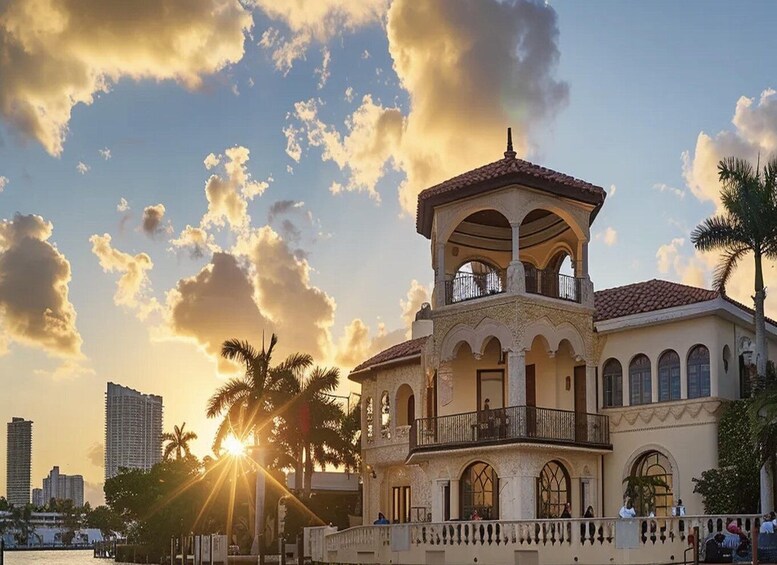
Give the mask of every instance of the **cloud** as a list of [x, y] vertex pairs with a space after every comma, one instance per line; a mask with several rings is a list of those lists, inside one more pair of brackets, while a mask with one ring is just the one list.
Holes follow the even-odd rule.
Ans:
[[8, 178], [4, 176], [0, 176], [0, 193], [2, 193], [9, 182]]
[[144, 208], [141, 226], [144, 233], [152, 238], [166, 230], [170, 232], [172, 225], [165, 229], [162, 225], [162, 221], [166, 210], [164, 205], [160, 203], [155, 205], [148, 206]]
[[208, 210], [202, 220], [203, 227], [214, 225], [223, 226], [227, 223], [233, 228], [243, 229], [251, 220], [247, 213], [248, 201], [261, 194], [270, 186], [268, 181], [253, 181], [247, 167], [250, 152], [246, 147], [236, 146], [225, 150], [224, 154], [216, 156], [212, 153], [206, 157], [204, 163], [208, 171], [220, 165], [223, 170], [223, 174], [212, 174], [206, 184], [205, 190], [208, 203]]
[[417, 195], [421, 190], [466, 170], [500, 158], [505, 149], [505, 126], [513, 126], [516, 151], [523, 156], [533, 149], [529, 142], [532, 131], [546, 125], [568, 101], [568, 85], [553, 78], [559, 56], [556, 13], [550, 5], [523, 0], [510, 4], [489, 0], [475, 3], [462, 0], [433, 0], [426, 2], [395, 0], [389, 9], [387, 19], [389, 49], [400, 84], [409, 94], [410, 110], [408, 114], [396, 106], [385, 106], [368, 95], [363, 97], [361, 105], [345, 122], [342, 132], [319, 118], [317, 100], [297, 103], [292, 118], [305, 128], [308, 145], [322, 148], [322, 159], [334, 162], [346, 175], [346, 182], [337, 184], [336, 188], [366, 193], [378, 200], [376, 185], [390, 166], [402, 171], [407, 179], [399, 185], [399, 200], [405, 213], [414, 215]]
[[321, 67], [315, 69], [315, 74], [319, 75], [319, 81], [317, 87], [319, 90], [323, 88], [329, 78], [331, 73], [329, 67], [331, 59], [331, 54], [330, 50], [325, 46], [322, 50], [322, 62]]
[[111, 154], [111, 150], [109, 148], [105, 147], [106, 148], [100, 149], [98, 151], [99, 155], [106, 161], [110, 160], [112, 156]]
[[144, 319], [153, 311], [159, 308], [156, 299], [148, 296], [150, 289], [150, 283], [148, 274], [153, 268], [153, 263], [150, 257], [145, 253], [139, 253], [134, 256], [114, 248], [111, 243], [112, 237], [107, 233], [103, 235], [92, 235], [89, 240], [92, 245], [92, 253], [98, 257], [100, 265], [105, 273], [116, 272], [121, 274], [114, 296], [114, 304], [135, 310], [140, 319]]
[[206, 250], [213, 252], [221, 251], [215, 243], [213, 235], [208, 233], [204, 229], [187, 225], [178, 238], [170, 241], [173, 249], [189, 249], [191, 258], [202, 258], [205, 254]]
[[402, 310], [402, 318], [405, 324], [407, 331], [407, 337], [410, 338], [410, 329], [417, 313], [420, 309], [422, 304], [430, 302], [431, 293], [429, 287], [420, 284], [417, 280], [413, 279], [411, 282], [405, 298], [400, 300], [400, 306]]
[[166, 317], [169, 328], [173, 335], [194, 339], [209, 355], [219, 358], [219, 368], [223, 371], [231, 371], [233, 367], [219, 357], [221, 345], [225, 340], [232, 338], [244, 339], [254, 342], [263, 330], [272, 331], [272, 324], [261, 312], [255, 300], [255, 289], [247, 271], [234, 255], [217, 251], [213, 256], [210, 264], [205, 266], [197, 275], [180, 280], [174, 289], [168, 292], [166, 300]]
[[117, 212], [123, 213], [129, 211], [130, 207], [127, 200], [123, 197], [121, 197], [119, 203], [118, 203], [116, 208]]
[[[746, 159], [755, 165], [760, 152], [761, 162], [777, 153], [777, 91], [766, 88], [757, 99], [743, 96], [737, 101], [732, 121], [733, 129], [723, 130], [714, 135], [699, 132], [694, 150], [683, 152], [683, 175], [693, 195], [700, 201], [714, 204], [716, 214], [722, 212], [717, 166], [721, 159], [732, 156]], [[754, 288], [754, 260], [751, 254], [740, 261], [726, 289], [727, 293], [744, 304], [751, 305]], [[720, 253], [713, 252], [694, 256], [709, 273], [719, 261]], [[777, 262], [768, 260], [763, 263], [767, 287], [773, 279]], [[766, 309], [768, 315], [777, 317], [777, 306], [772, 299], [767, 298]]]
[[301, 130], [291, 125], [289, 125], [282, 130], [287, 140], [286, 153], [296, 162], [300, 161], [302, 154], [302, 149], [299, 141], [299, 137]]
[[89, 462], [91, 462], [93, 466], [103, 469], [105, 462], [105, 451], [103, 442], [94, 442], [89, 448], [86, 453], [86, 456]]
[[668, 185], [664, 183], [657, 183], [652, 186], [653, 189], [663, 193], [666, 192], [671, 194], [677, 197], [677, 198], [684, 199], [685, 195], [685, 190]]
[[602, 241], [605, 245], [609, 246], [613, 246], [617, 241], [617, 231], [611, 227], [607, 227], [603, 232], [599, 232], [595, 237], [597, 241], [598, 240]]
[[430, 289], [413, 279], [404, 298], [399, 301], [404, 328], [387, 331], [385, 323], [378, 323], [376, 335], [372, 336], [369, 327], [360, 319], [354, 319], [345, 327], [343, 333], [337, 341], [336, 345], [335, 362], [340, 366], [346, 369], [351, 369], [381, 351], [411, 337], [411, 327], [416, 314], [424, 302], [429, 302], [430, 294]]
[[84, 359], [65, 359], [62, 363], [51, 370], [37, 369], [33, 371], [35, 375], [52, 379], [56, 381], [65, 380], [70, 380], [85, 376], [92, 376], [97, 373]]
[[85, 175], [90, 169], [90, 166], [80, 161], [79, 161], [76, 167], [76, 169], [81, 175]]
[[710, 271], [710, 265], [701, 254], [697, 253], [688, 256], [683, 253], [685, 238], [673, 238], [670, 243], [661, 245], [656, 252], [657, 268], [661, 274], [671, 274], [681, 282], [692, 286], [705, 287]]
[[364, 61], [365, 60], [369, 59], [371, 55], [367, 49], [365, 49], [362, 54], [361, 57]]
[[256, 4], [270, 19], [281, 22], [289, 29], [290, 37], [286, 37], [276, 28], [272, 27], [264, 32], [259, 42], [260, 46], [270, 51], [272, 59], [277, 69], [287, 75], [296, 60], [302, 59], [313, 41], [323, 44], [346, 31], [351, 31], [367, 25], [380, 23], [385, 12], [388, 0], [318, 0], [314, 2], [279, 2], [275, 0], [255, 0]]
[[610, 198], [614, 197], [617, 191], [617, 188], [615, 184], [611, 184], [609, 191], [607, 191], [607, 196]]
[[45, 0], [8, 0], [4, 6], [0, 29], [0, 114], [24, 137], [36, 139], [52, 155], [61, 155], [73, 107], [80, 103], [90, 105], [98, 94], [107, 91], [124, 76], [133, 79], [174, 80], [190, 88], [197, 88], [204, 77], [242, 59], [244, 35], [253, 25], [251, 13], [237, 0], [159, 0], [151, 2], [94, 2], [90, 0], [71, 0], [67, 2], [53, 2]]
[[354, 89], [350, 86], [346, 88], [344, 95], [344, 99], [349, 103], [353, 101], [355, 95], [354, 93]]
[[82, 359], [81, 347], [82, 339], [76, 327], [76, 312], [69, 298], [69, 283], [71, 279], [71, 270], [69, 261], [49, 240], [53, 232], [53, 225], [39, 216], [16, 214], [12, 220], [1, 220], [0, 225], [0, 317], [0, 355], [4, 353], [11, 342], [16, 342], [44, 350], [47, 354], [74, 359]]

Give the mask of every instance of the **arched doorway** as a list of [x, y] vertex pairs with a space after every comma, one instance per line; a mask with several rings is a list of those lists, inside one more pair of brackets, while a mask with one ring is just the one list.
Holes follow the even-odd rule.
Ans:
[[670, 516], [673, 503], [673, 496], [672, 487], [673, 483], [672, 466], [667, 456], [655, 449], [644, 453], [637, 458], [632, 468], [632, 472], [627, 482], [627, 495], [633, 497], [633, 503], [638, 515], [647, 515], [652, 511], [658, 516]]
[[543, 468], [537, 480], [537, 488], [538, 492], [537, 501], [537, 518], [542, 519], [557, 518], [561, 516], [565, 506], [570, 500], [570, 481], [568, 472], [562, 463], [554, 460], [547, 463]]
[[481, 518], [486, 520], [498, 519], [498, 477], [493, 467], [483, 462], [475, 462], [468, 466], [463, 472], [460, 482], [460, 515], [462, 519], [469, 519], [476, 511]]

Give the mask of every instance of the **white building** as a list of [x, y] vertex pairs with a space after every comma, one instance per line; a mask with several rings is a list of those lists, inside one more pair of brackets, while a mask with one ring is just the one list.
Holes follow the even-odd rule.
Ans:
[[[596, 292], [587, 267], [592, 225], [607, 196], [602, 188], [518, 159], [508, 146], [505, 158], [422, 191], [418, 198], [417, 231], [429, 240], [435, 280], [432, 308], [420, 311], [410, 340], [377, 354], [354, 369], [348, 378], [360, 385], [362, 397], [363, 512], [368, 524], [381, 511], [392, 522], [411, 526], [337, 533], [319, 531], [320, 561], [343, 563], [363, 562], [466, 563], [522, 563], [536, 563], [669, 562], [679, 557], [690, 522], [673, 521], [671, 512], [681, 498], [688, 516], [703, 514], [702, 498], [693, 491], [693, 478], [718, 465], [717, 436], [719, 415], [726, 402], [747, 395], [754, 354], [753, 311], [717, 292], [655, 279]], [[648, 475], [662, 477], [667, 487], [657, 486], [652, 509], [646, 499], [634, 501], [644, 517], [651, 509], [660, 520], [660, 542], [639, 540], [636, 525], [628, 537], [648, 553], [623, 554], [624, 537], [616, 544], [616, 519], [585, 524], [556, 524], [568, 502], [572, 518], [581, 518], [590, 505], [596, 517], [614, 517], [624, 502], [624, 478]], [[777, 359], [777, 322], [766, 321], [770, 359]], [[589, 530], [608, 534], [584, 543]], [[704, 533], [712, 521], [697, 520]]]
[[106, 480], [118, 474], [120, 468], [149, 469], [161, 460], [163, 404], [161, 396], [141, 393], [132, 389], [108, 382], [106, 396], [105, 453], [105, 476]]
[[23, 506], [30, 503], [31, 469], [32, 422], [18, 417], [13, 417], [11, 422], [7, 423], [7, 501], [12, 505]]
[[[54, 466], [47, 477], [43, 479], [41, 497], [44, 505], [48, 504], [51, 499], [64, 500], [72, 500], [75, 507], [82, 507], [84, 502], [84, 483], [82, 475], [67, 475], [60, 473], [59, 466]], [[33, 489], [33, 495], [39, 489]]]

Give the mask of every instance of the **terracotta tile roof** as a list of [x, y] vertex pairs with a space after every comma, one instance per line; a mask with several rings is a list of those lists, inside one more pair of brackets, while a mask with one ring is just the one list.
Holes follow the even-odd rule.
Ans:
[[377, 365], [401, 359], [406, 357], [419, 356], [429, 336], [418, 338], [406, 341], [393, 346], [373, 356], [353, 369], [352, 374], [358, 372], [365, 370]]
[[596, 205], [591, 217], [591, 222], [604, 201], [606, 194], [603, 188], [567, 175], [511, 156], [502, 159], [459, 175], [423, 191], [418, 195], [417, 216], [417, 231], [427, 237], [431, 235], [432, 211], [435, 206], [451, 201], [516, 183], [569, 197]]
[[651, 280], [594, 292], [595, 312], [595, 321], [599, 321], [697, 303], [716, 299], [719, 294], [715, 291], [680, 284], [662, 280], [654, 279]]

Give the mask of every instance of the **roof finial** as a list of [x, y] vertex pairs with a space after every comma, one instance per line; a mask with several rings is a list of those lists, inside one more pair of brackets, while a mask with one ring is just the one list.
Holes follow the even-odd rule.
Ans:
[[516, 157], [516, 153], [513, 149], [512, 136], [511, 131], [511, 127], [508, 127], [507, 132], [507, 150], [504, 154], [505, 158], [509, 159], [513, 159]]

